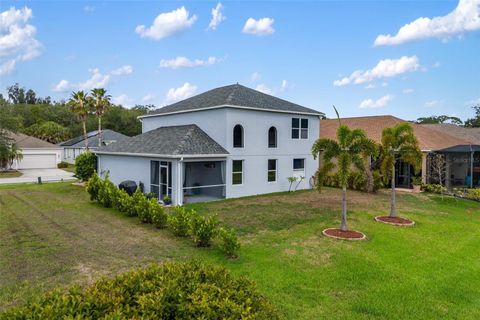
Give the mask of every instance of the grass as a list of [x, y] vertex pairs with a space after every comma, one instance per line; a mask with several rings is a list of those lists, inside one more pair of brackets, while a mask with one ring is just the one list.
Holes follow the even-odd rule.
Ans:
[[19, 171], [14, 170], [10, 170], [8, 171], [0, 171], [0, 179], [3, 178], [13, 178], [22, 176], [22, 173]]
[[64, 168], [60, 168], [63, 170], [68, 172], [72, 172], [73, 173], [75, 169], [75, 165], [73, 164], [68, 164], [68, 166]]
[[225, 266], [235, 274], [247, 276], [256, 281], [261, 291], [290, 319], [432, 319], [436, 318], [477, 319], [480, 315], [480, 203], [432, 195], [398, 194], [398, 207], [400, 215], [417, 221], [416, 227], [402, 228], [374, 222], [373, 216], [388, 213], [389, 196], [387, 192], [373, 195], [348, 191], [349, 227], [365, 232], [369, 240], [362, 242], [349, 242], [322, 237], [321, 232], [324, 228], [340, 225], [340, 191], [327, 188], [321, 195], [314, 191], [275, 194], [191, 205], [202, 213], [217, 213], [222, 223], [238, 229], [242, 243], [241, 256], [236, 260], [226, 260], [217, 248], [195, 249], [187, 239], [173, 238], [168, 231], [139, 224], [137, 219], [123, 217], [114, 211], [89, 202], [82, 189], [65, 183], [0, 188], [1, 215], [0, 220], [0, 309], [19, 302], [55, 286], [63, 286], [73, 283], [87, 284], [102, 275], [111, 275], [148, 262], [160, 262], [169, 259], [197, 258]]

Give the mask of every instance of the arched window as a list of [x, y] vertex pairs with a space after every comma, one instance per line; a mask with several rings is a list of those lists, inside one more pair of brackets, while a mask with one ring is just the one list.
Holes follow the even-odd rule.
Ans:
[[233, 147], [236, 148], [243, 148], [244, 146], [244, 133], [242, 125], [236, 124], [233, 130]]
[[277, 132], [276, 128], [272, 126], [268, 131], [268, 147], [271, 148], [276, 148], [277, 146]]

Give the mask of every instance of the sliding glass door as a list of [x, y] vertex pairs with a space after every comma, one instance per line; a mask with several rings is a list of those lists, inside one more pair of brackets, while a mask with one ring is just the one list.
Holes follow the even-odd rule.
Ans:
[[155, 193], [158, 199], [163, 200], [167, 196], [172, 197], [172, 187], [171, 183], [172, 177], [171, 178], [172, 170], [172, 166], [171, 162], [163, 161], [155, 161], [151, 160], [151, 192]]

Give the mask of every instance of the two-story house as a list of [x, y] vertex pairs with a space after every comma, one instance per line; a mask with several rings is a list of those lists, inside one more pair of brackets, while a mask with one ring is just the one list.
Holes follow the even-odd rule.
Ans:
[[323, 113], [236, 84], [214, 89], [159, 109], [140, 117], [143, 134], [104, 146], [97, 151], [99, 171], [103, 176], [108, 172], [111, 180], [117, 184], [125, 180], [132, 180], [143, 183], [145, 192], [153, 192], [161, 199], [170, 195], [174, 204], [204, 201], [286, 191], [291, 187], [288, 178], [294, 176], [298, 178], [291, 188], [305, 189], [310, 187], [309, 180], [318, 168], [318, 161], [314, 160], [311, 151], [312, 144], [319, 136], [320, 117]]

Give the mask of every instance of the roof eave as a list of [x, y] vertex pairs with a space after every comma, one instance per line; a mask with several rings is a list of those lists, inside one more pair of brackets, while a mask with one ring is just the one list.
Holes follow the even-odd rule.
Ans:
[[105, 151], [93, 150], [92, 152], [96, 154], [104, 155], [127, 156], [145, 157], [156, 158], [170, 158], [174, 159], [187, 158], [211, 158], [226, 157], [230, 155], [228, 154], [188, 154], [168, 155], [162, 154], [140, 153], [118, 152], [111, 152]]
[[186, 113], [217, 109], [224, 108], [229, 108], [250, 110], [279, 113], [292, 114], [310, 115], [315, 116], [325, 116], [325, 114], [321, 112], [307, 112], [293, 111], [281, 110], [267, 109], [243, 106], [225, 104], [221, 105], [196, 109], [185, 110], [170, 112], [154, 114], [149, 114], [136, 117], [140, 120], [144, 118], [163, 116], [170, 115]]

